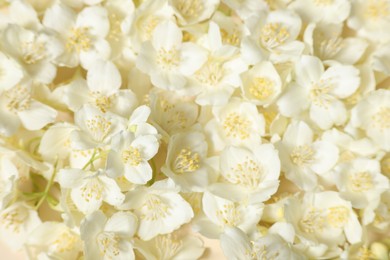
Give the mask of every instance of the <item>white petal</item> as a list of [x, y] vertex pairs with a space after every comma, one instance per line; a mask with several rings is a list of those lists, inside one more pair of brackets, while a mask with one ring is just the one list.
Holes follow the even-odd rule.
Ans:
[[341, 101], [334, 99], [333, 102], [329, 103], [326, 107], [320, 106], [313, 104], [310, 108], [310, 119], [314, 121], [321, 129], [325, 130], [330, 128], [334, 125], [340, 125], [344, 123], [347, 119], [347, 113], [346, 109], [344, 105]]
[[121, 191], [118, 185], [115, 180], [112, 179], [104, 176], [100, 176], [98, 177], [103, 186], [104, 192], [104, 201], [105, 201], [109, 204], [114, 206], [118, 206], [122, 204], [125, 198], [125, 195], [121, 193]]
[[105, 8], [98, 6], [92, 6], [94, 7], [89, 7], [85, 8], [81, 11], [77, 17], [76, 24], [77, 27], [87, 27], [93, 36], [104, 37], [108, 34], [109, 30], [109, 22], [107, 14], [107, 10]]
[[182, 33], [179, 27], [173, 22], [169, 20], [163, 22], [156, 26], [156, 27], [153, 32], [153, 36], [152, 41], [153, 47], [157, 50], [163, 49], [166, 50], [170, 50], [176, 47], [177, 48], [181, 45], [182, 39]]
[[335, 65], [326, 70], [324, 74], [322, 75], [321, 79], [327, 81], [325, 80], [330, 80], [332, 83], [333, 89], [332, 87], [331, 93], [340, 98], [345, 98], [353, 94], [359, 86], [360, 83], [359, 70], [352, 66], [346, 65]]
[[121, 85], [122, 81], [120, 73], [115, 64], [110, 61], [99, 60], [89, 67], [87, 75], [87, 81], [89, 89], [94, 92], [98, 92], [106, 96], [110, 96], [118, 91]]
[[306, 89], [303, 87], [296, 84], [291, 84], [288, 88], [277, 101], [277, 105], [281, 114], [288, 117], [297, 116], [303, 111], [307, 109], [309, 105], [309, 98], [308, 100], [309, 95]]
[[296, 79], [297, 83], [302, 86], [307, 88], [311, 87], [311, 85], [319, 80], [321, 76], [324, 72], [324, 67], [321, 61], [317, 57], [313, 56], [303, 55], [299, 61], [297, 62], [295, 67]]
[[334, 145], [330, 143], [323, 141], [319, 141], [314, 143], [312, 147], [315, 151], [315, 159], [311, 167], [316, 173], [321, 174], [325, 173], [331, 169], [336, 163], [338, 160], [339, 156], [339, 152], [338, 148]]
[[83, 170], [77, 169], [61, 169], [57, 174], [57, 180], [61, 186], [61, 187], [66, 188], [70, 188], [70, 189], [81, 186], [82, 185], [82, 181], [86, 174]]
[[138, 223], [137, 217], [132, 213], [130, 212], [118, 212], [114, 214], [108, 219], [103, 231], [114, 232], [124, 237], [133, 237], [137, 229]]
[[152, 169], [148, 162], [144, 161], [142, 161], [139, 165], [135, 166], [131, 166], [125, 165], [124, 170], [124, 174], [126, 178], [126, 179], [135, 184], [146, 184], [152, 177]]
[[53, 29], [59, 33], [63, 34], [64, 33], [68, 32], [74, 24], [74, 23], [76, 19], [76, 15], [71, 8], [61, 4], [56, 4], [58, 5], [54, 5], [48, 9], [45, 13], [43, 20], [43, 24], [47, 27]]
[[38, 130], [42, 128], [48, 124], [55, 121], [55, 119], [57, 115], [57, 111], [49, 106], [46, 105], [36, 101], [31, 101], [30, 104], [29, 108], [23, 111], [18, 111], [18, 115], [24, 127], [29, 130]]

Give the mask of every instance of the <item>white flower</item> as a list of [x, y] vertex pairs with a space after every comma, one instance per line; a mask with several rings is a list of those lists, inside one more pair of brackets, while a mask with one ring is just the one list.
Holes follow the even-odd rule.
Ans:
[[195, 101], [201, 106], [212, 105], [216, 106], [221, 105], [225, 105], [230, 97], [233, 93], [235, 88], [239, 86], [241, 82], [239, 74], [245, 70], [247, 66], [243, 61], [239, 52], [239, 49], [230, 45], [223, 45], [220, 28], [216, 23], [210, 21], [208, 34], [203, 36], [199, 41], [204, 48], [208, 50], [208, 54], [206, 59], [202, 66], [195, 72], [188, 83], [188, 88], [192, 89], [193, 88], [199, 91]]
[[372, 41], [381, 42], [387, 42], [390, 38], [390, 31], [385, 29], [390, 25], [390, 0], [356, 0], [352, 2], [352, 7], [351, 14], [348, 20], [348, 26], [353, 29], [356, 30], [358, 35], [366, 38]]
[[142, 71], [150, 75], [152, 83], [157, 87], [169, 90], [175, 90], [179, 92], [186, 91], [187, 86], [186, 85], [187, 81], [186, 76], [190, 76], [202, 66], [206, 59], [206, 51], [192, 43], [182, 43], [182, 33], [179, 27], [171, 21], [164, 21], [154, 29], [151, 41], [145, 42], [142, 46], [136, 62], [137, 67]]
[[354, 244], [360, 242], [362, 238], [362, 228], [354, 211], [352, 210], [351, 203], [342, 199], [337, 192], [331, 191], [326, 191], [317, 193], [306, 193], [303, 198], [302, 202], [295, 198], [289, 199], [285, 208], [285, 215], [286, 221], [290, 223], [294, 226], [297, 236], [308, 246], [316, 246], [316, 243], [322, 243], [329, 247], [343, 244], [346, 238], [349, 243]]
[[140, 240], [136, 240], [135, 242], [137, 250], [147, 259], [154, 260], [163, 260], [184, 259], [188, 258], [195, 259], [199, 259], [203, 254], [206, 248], [203, 246], [203, 242], [200, 238], [186, 234], [185, 236], [180, 236], [179, 230], [178, 233], [169, 234], [165, 235], [160, 235], [148, 241]]
[[161, 234], [168, 234], [177, 229], [184, 224], [189, 222], [193, 218], [194, 214], [191, 207], [178, 193], [177, 189], [174, 188], [172, 181], [168, 179], [166, 180], [157, 182], [148, 188], [141, 186], [132, 191], [130, 191], [126, 194], [126, 198], [120, 209], [133, 210], [140, 220], [140, 224], [137, 233], [142, 240], [149, 240]]
[[263, 211], [264, 205], [261, 203], [235, 202], [215, 195], [207, 191], [203, 195], [202, 201], [203, 211], [206, 217], [198, 219], [193, 226], [194, 230], [198, 231], [205, 236], [213, 239], [218, 238], [221, 233], [227, 228], [233, 227], [235, 226], [241, 229], [245, 232], [249, 232], [255, 228], [257, 223], [260, 221]]
[[162, 172], [173, 180], [177, 185], [181, 187], [182, 191], [203, 191], [210, 181], [209, 172], [209, 168], [207, 160], [207, 152], [208, 146], [203, 133], [196, 131], [192, 131], [190, 132], [184, 132], [172, 136], [168, 143], [168, 151], [165, 164], [161, 168]]
[[41, 221], [36, 210], [32, 208], [23, 202], [18, 202], [11, 205], [7, 208], [1, 211], [0, 212], [0, 234], [1, 240], [14, 250], [20, 250], [23, 246], [30, 233], [41, 223]]
[[185, 25], [189, 25], [202, 22], [203, 21], [210, 18], [219, 5], [220, 0], [195, 0], [191, 1], [183, 0], [169, 0], [169, 3], [172, 7], [178, 19], [180, 24]]
[[337, 163], [339, 155], [339, 151], [337, 147], [331, 143], [324, 141], [314, 141], [314, 133], [307, 124], [302, 121], [293, 121], [287, 128], [283, 136], [283, 139], [275, 144], [276, 147], [279, 151], [280, 158], [282, 163], [282, 169], [285, 173], [286, 177], [303, 190], [307, 191], [316, 188], [317, 182], [317, 175], [321, 175], [327, 173]]
[[304, 40], [310, 47], [311, 54], [316, 56], [322, 60], [326, 64], [330, 64], [335, 61], [345, 65], [350, 64], [350, 65], [354, 64], [360, 60], [365, 52], [368, 46], [367, 40], [357, 37], [352, 37], [342, 38], [342, 24], [319, 24], [311, 23], [306, 27], [304, 35]]
[[1, 72], [0, 79], [0, 93], [4, 91], [8, 90], [13, 87], [18, 83], [19, 83], [22, 78], [24, 75], [24, 71], [23, 71], [21, 66], [13, 59], [7, 56], [2, 52], [0, 52], [0, 68]]
[[[286, 259], [303, 260], [307, 258], [303, 255], [298, 253], [291, 247], [295, 234], [294, 230], [290, 224], [284, 223], [275, 223], [269, 230], [269, 234], [251, 241], [243, 231], [235, 227], [226, 229], [224, 233], [220, 236], [221, 246], [225, 255], [229, 260], [252, 259], [269, 259], [282, 260]], [[284, 233], [283, 236], [279, 235], [278, 231]]]
[[58, 222], [50, 222], [45, 222], [36, 227], [30, 234], [27, 239], [26, 244], [31, 248], [32, 246], [35, 250], [34, 251], [37, 255], [37, 259], [49, 259], [53, 258], [66, 259], [73, 259], [77, 257], [82, 249], [81, 241], [79, 235], [76, 231], [69, 228], [64, 223]]
[[84, 251], [86, 259], [101, 259], [105, 260], [112, 259], [135, 259], [133, 248], [132, 238], [137, 230], [138, 221], [136, 216], [129, 212], [116, 212], [108, 219], [101, 211], [97, 211], [85, 217], [80, 226], [81, 238], [84, 242]]
[[294, 1], [288, 6], [297, 12], [302, 18], [306, 22], [321, 22], [325, 24], [333, 24], [341, 23], [347, 19], [350, 13], [351, 7], [350, 1], [346, 0], [298, 0]]
[[152, 169], [148, 161], [154, 157], [158, 150], [159, 145], [156, 136], [149, 134], [141, 135], [143, 134], [136, 135], [132, 132], [127, 131], [123, 131], [114, 136], [111, 143], [112, 149], [108, 155], [107, 162], [107, 166], [106, 170], [108, 175], [111, 177], [116, 177], [120, 176], [124, 173], [125, 178], [131, 182], [137, 184], [146, 184], [152, 177]]
[[374, 210], [379, 203], [381, 195], [383, 192], [389, 189], [389, 182], [388, 178], [381, 174], [380, 165], [378, 161], [361, 158], [359, 158], [347, 163], [338, 165], [335, 170], [336, 174], [336, 185], [342, 198], [351, 202], [352, 206], [355, 208], [363, 209], [369, 206]]
[[390, 90], [380, 89], [370, 93], [355, 106], [352, 110], [351, 118], [351, 122], [352, 126], [359, 128], [365, 131], [368, 137], [369, 137], [380, 147], [386, 151], [390, 151]]
[[243, 39], [241, 48], [243, 57], [244, 60], [250, 64], [255, 64], [266, 59], [270, 59], [270, 61], [284, 62], [302, 54], [304, 47], [302, 42], [296, 41], [301, 29], [301, 19], [295, 12], [286, 9], [274, 11], [268, 13], [263, 11], [246, 19], [245, 23], [251, 34]]
[[297, 84], [291, 84], [278, 101], [277, 104], [282, 115], [290, 117], [297, 116], [302, 112], [309, 108], [310, 119], [316, 123], [322, 129], [328, 129], [334, 125], [339, 125], [344, 124], [347, 119], [347, 112], [344, 103], [339, 100], [344, 99], [352, 95], [360, 85], [359, 71], [355, 67], [348, 65], [334, 65], [330, 67], [325, 71], [322, 62], [317, 57], [303, 55], [297, 63], [295, 68], [296, 76], [295, 80]]
[[225, 182], [212, 184], [209, 190], [218, 195], [227, 199], [242, 200], [248, 199], [250, 203], [259, 202], [263, 202], [267, 200], [275, 193], [279, 186], [280, 164], [278, 154], [272, 144], [264, 144], [260, 145], [254, 145], [249, 149], [231, 146], [226, 148], [221, 154], [220, 163], [221, 174]]
[[156, 91], [150, 93], [151, 118], [155, 125], [163, 136], [168, 139], [170, 135], [189, 129], [195, 123], [198, 118], [199, 113], [199, 109], [197, 105], [193, 102], [187, 99], [175, 95], [170, 92], [165, 92]]
[[75, 113], [75, 123], [80, 129], [72, 132], [71, 137], [71, 142], [72, 148], [77, 149], [89, 149], [98, 147], [109, 143], [114, 135], [119, 132], [125, 129], [125, 120], [117, 115], [110, 113], [104, 113], [97, 108], [91, 105], [85, 105]]
[[71, 110], [76, 112], [78, 110], [85, 104], [91, 104], [99, 109], [104, 113], [111, 112], [128, 118], [138, 103], [137, 98], [131, 90], [127, 89], [120, 89], [122, 82], [120, 73], [115, 64], [109, 61], [97, 60], [89, 67], [87, 74], [87, 81], [81, 78], [77, 78], [67, 85], [64, 91], [65, 97], [64, 96], [65, 102]]
[[271, 62], [265, 61], [255, 65], [249, 70], [241, 74], [242, 84], [242, 88], [243, 96], [250, 101], [257, 105], [264, 105], [266, 106], [272, 104], [277, 96], [281, 93], [282, 83], [280, 76]]
[[212, 149], [219, 151], [223, 150], [225, 146], [232, 145], [238, 146], [241, 145], [248, 147], [261, 143], [261, 136], [263, 136], [265, 132], [265, 121], [263, 115], [259, 113], [256, 106], [249, 102], [241, 100], [237, 98], [234, 98], [224, 106], [215, 106], [212, 111], [214, 116], [214, 118], [209, 121], [205, 127], [205, 129], [211, 141]]
[[43, 20], [43, 24], [48, 28], [50, 28], [57, 32], [58, 37], [62, 42], [65, 49], [64, 52], [57, 60], [60, 65], [72, 67], [77, 66], [80, 62], [83, 67], [87, 69], [98, 59], [107, 59], [110, 54], [110, 47], [105, 38], [108, 34], [109, 30], [109, 21], [107, 15], [107, 11], [102, 7], [99, 6], [85, 7], [78, 15], [70, 8], [62, 4], [55, 4], [46, 10]]
[[237, 13], [242, 20], [244, 20], [253, 15], [257, 15], [262, 11], [267, 10], [267, 2], [262, 0], [222, 0], [223, 4], [224, 3]]
[[70, 194], [74, 204], [76, 205], [77, 209], [85, 214], [89, 214], [99, 209], [104, 201], [111, 205], [119, 206], [123, 203], [125, 196], [121, 192], [119, 187], [116, 181], [104, 175], [104, 171], [91, 172], [93, 171], [86, 171], [78, 169], [61, 169], [58, 173], [57, 179], [62, 188], [71, 189]]
[[2, 50], [10, 55], [19, 62], [19, 63], [23, 68], [27, 76], [31, 77], [32, 80], [42, 83], [49, 84], [53, 80], [56, 75], [57, 67], [52, 63], [55, 63], [55, 59], [63, 52], [63, 48], [58, 40], [52, 34], [45, 32], [37, 32], [25, 29], [19, 26], [11, 24], [4, 31], [2, 39]]
[[24, 82], [23, 84], [19, 84], [1, 93], [0, 94], [0, 134], [7, 136], [14, 134], [19, 128], [21, 124], [28, 130], [38, 130], [50, 123], [54, 121], [57, 115], [57, 111], [51, 107], [33, 99], [32, 94], [32, 86], [28, 83]]

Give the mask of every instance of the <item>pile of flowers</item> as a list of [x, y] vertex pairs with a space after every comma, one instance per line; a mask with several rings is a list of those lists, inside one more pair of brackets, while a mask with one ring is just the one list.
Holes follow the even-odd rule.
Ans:
[[14, 250], [23, 250], [32, 259], [198, 259], [207, 255], [204, 239], [219, 239], [221, 249], [228, 259], [389, 259], [390, 233], [390, 9], [390, 0], [88, 0], [2, 0], [0, 14], [0, 238]]

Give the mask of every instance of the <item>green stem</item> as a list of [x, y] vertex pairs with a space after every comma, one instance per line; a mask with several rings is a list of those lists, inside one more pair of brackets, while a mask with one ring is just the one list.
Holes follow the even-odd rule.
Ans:
[[43, 194], [42, 196], [35, 207], [37, 211], [39, 208], [46, 199], [49, 194], [50, 189], [52, 186], [54, 182], [55, 177], [57, 173], [57, 168], [58, 160], [57, 160], [54, 166], [53, 172], [49, 181], [47, 184], [45, 189], [42, 194]]

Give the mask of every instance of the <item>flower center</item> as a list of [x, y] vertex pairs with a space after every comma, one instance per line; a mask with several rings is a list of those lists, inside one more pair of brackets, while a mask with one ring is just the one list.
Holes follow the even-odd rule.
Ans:
[[381, 108], [380, 108], [379, 112], [378, 112], [372, 116], [373, 122], [373, 126], [381, 130], [389, 129], [390, 127], [390, 107], [383, 107]]
[[243, 140], [248, 138], [250, 134], [249, 129], [250, 125], [250, 121], [247, 119], [241, 116], [237, 113], [234, 112], [229, 114], [226, 118], [223, 123], [223, 127], [225, 131], [227, 137], [239, 138]]
[[87, 51], [91, 48], [91, 38], [89, 35], [89, 28], [85, 27], [82, 27], [78, 28], [73, 28], [70, 33], [70, 35], [67, 40], [66, 47], [67, 50], [70, 51], [75, 50], [76, 52]]
[[310, 91], [310, 97], [313, 103], [318, 106], [324, 107], [328, 107], [328, 106], [332, 99], [332, 97], [329, 93], [333, 87], [329, 78], [328, 80], [321, 80], [313, 85]]
[[39, 42], [23, 42], [21, 46], [21, 50], [23, 59], [25, 63], [29, 65], [34, 64], [41, 60], [45, 58], [46, 55], [45, 50], [45, 46], [43, 43]]
[[118, 256], [120, 252], [119, 245], [120, 239], [115, 233], [111, 232], [102, 232], [97, 235], [97, 236], [96, 240], [102, 255], [107, 256], [112, 258]]
[[101, 112], [106, 113], [108, 110], [112, 105], [112, 98], [108, 96], [103, 95], [99, 92], [91, 92], [91, 94], [94, 98], [94, 104], [99, 108]]
[[102, 199], [103, 194], [103, 188], [101, 184], [96, 180], [90, 180], [85, 186], [81, 188], [81, 195], [84, 199], [87, 202], [91, 202], [89, 201], [94, 200], [96, 201]]
[[347, 208], [343, 206], [338, 206], [334, 207], [328, 208], [329, 212], [327, 216], [327, 220], [330, 225], [336, 228], [340, 228], [344, 226], [348, 219], [348, 217], [349, 213]]
[[142, 161], [141, 153], [140, 153], [139, 149], [133, 147], [129, 147], [129, 149], [123, 151], [122, 154], [122, 158], [125, 163], [128, 164], [132, 166], [138, 166]]
[[237, 210], [235, 205], [234, 204], [234, 203], [223, 204], [223, 209], [217, 211], [216, 214], [217, 217], [223, 225], [224, 226], [228, 226], [230, 227], [237, 226], [237, 225], [241, 219], [239, 211]]
[[323, 58], [324, 59], [330, 59], [332, 58], [340, 51], [344, 44], [343, 43], [343, 39], [339, 37], [335, 37], [330, 39], [325, 39], [322, 41], [321, 41], [318, 52], [319, 56]]
[[184, 18], [196, 18], [203, 12], [204, 8], [203, 2], [199, 0], [194, 0], [190, 1], [186, 0], [177, 0], [175, 4], [175, 6], [180, 13]]
[[174, 167], [176, 172], [181, 173], [193, 172], [199, 169], [200, 167], [200, 157], [198, 153], [197, 152], [193, 152], [189, 149], [183, 148], [185, 149], [181, 149], [181, 150], [177, 156], [174, 163]]
[[315, 154], [312, 148], [308, 145], [302, 145], [294, 148], [290, 155], [290, 158], [293, 163], [298, 166], [303, 166], [312, 162], [314, 158], [314, 154]]
[[254, 160], [248, 158], [242, 163], [240, 163], [235, 166], [237, 167], [232, 168], [233, 173], [231, 175], [230, 173], [225, 176], [228, 180], [228, 181], [235, 184], [239, 184], [249, 188], [253, 189], [258, 187], [261, 181], [263, 170], [261, 166], [257, 164]]
[[14, 87], [4, 92], [4, 93], [6, 108], [10, 111], [15, 113], [19, 111], [23, 111], [29, 108], [31, 99], [30, 92], [25, 86], [18, 85]]
[[217, 59], [209, 58], [207, 62], [195, 73], [195, 78], [196, 76], [197, 80], [204, 84], [211, 86], [217, 86], [218, 84], [222, 79], [224, 75], [224, 70], [222, 61], [221, 61]]
[[321, 209], [317, 209], [313, 207], [308, 210], [308, 211], [300, 221], [299, 223], [303, 231], [307, 233], [313, 233], [317, 231], [322, 231], [325, 225], [325, 217], [323, 216], [323, 212]]
[[286, 42], [289, 37], [290, 37], [290, 33], [288, 31], [285, 27], [278, 23], [269, 23], [265, 25], [264, 25], [262, 29], [261, 28], [260, 39], [260, 43], [264, 46], [271, 49], [276, 47]]
[[99, 141], [103, 141], [103, 139], [107, 136], [111, 129], [112, 123], [108, 120], [100, 115], [96, 115], [91, 119], [86, 120], [86, 125], [90, 133], [95, 140]]
[[368, 0], [368, 4], [366, 8], [364, 13], [365, 17], [369, 19], [376, 20], [386, 17], [390, 14], [389, 5], [387, 0]]
[[180, 61], [179, 52], [174, 48], [168, 50], [161, 48], [163, 49], [158, 50], [156, 61], [162, 68], [167, 69], [171, 69], [178, 66]]
[[160, 259], [173, 259], [174, 257], [181, 248], [183, 243], [179, 240], [176, 239], [170, 234], [166, 235], [164, 235], [156, 237], [155, 242], [155, 243]]
[[225, 44], [236, 46], [239, 46], [241, 41], [240, 38], [239, 34], [237, 30], [233, 30], [233, 32], [232, 33], [228, 33], [226, 30], [222, 29], [220, 29], [220, 30], [222, 41]]
[[143, 214], [141, 215], [141, 219], [144, 219], [148, 221], [155, 221], [166, 217], [170, 213], [168, 212], [169, 208], [168, 205], [163, 202], [160, 198], [154, 195], [149, 195], [148, 199], [145, 201], [141, 208]]
[[249, 91], [253, 97], [254, 96], [257, 99], [263, 101], [273, 95], [274, 91], [274, 82], [271, 80], [267, 78], [263, 77], [258, 77], [260, 78], [254, 78], [252, 83], [250, 87], [249, 86]]
[[74, 249], [78, 241], [76, 236], [67, 231], [66, 231], [62, 233], [61, 234], [53, 243], [55, 250], [56, 251], [61, 253], [70, 251]]
[[25, 212], [18, 208], [15, 209], [9, 212], [2, 213], [0, 216], [0, 222], [2, 226], [6, 229], [11, 231], [15, 233], [20, 233], [20, 232], [25, 220], [26, 220], [27, 216], [26, 212]]
[[353, 192], [363, 192], [368, 190], [372, 188], [373, 186], [373, 182], [371, 174], [367, 172], [359, 172], [350, 176], [350, 187]]

